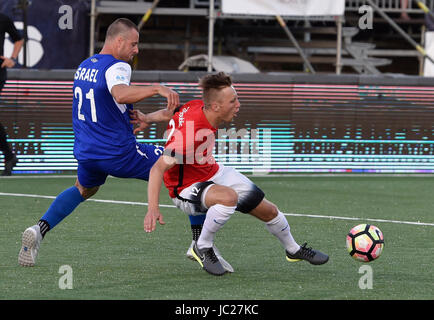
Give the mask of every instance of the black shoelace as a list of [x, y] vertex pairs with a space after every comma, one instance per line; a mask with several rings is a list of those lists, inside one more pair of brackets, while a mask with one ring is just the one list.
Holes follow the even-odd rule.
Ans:
[[304, 243], [300, 248], [300, 254], [303, 256], [308, 258], [312, 258], [315, 254], [315, 253], [311, 247], [308, 248], [306, 247], [307, 243]]
[[215, 263], [219, 261], [213, 249], [214, 248], [211, 248], [204, 253], [206, 257], [207, 257], [212, 261], [210, 262]]

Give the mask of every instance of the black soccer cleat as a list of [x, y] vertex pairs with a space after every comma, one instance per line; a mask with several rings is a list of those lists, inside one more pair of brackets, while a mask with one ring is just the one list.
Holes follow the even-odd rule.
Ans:
[[307, 243], [304, 243], [296, 253], [292, 254], [290, 254], [287, 250], [286, 253], [286, 259], [290, 262], [294, 262], [298, 261], [305, 260], [312, 264], [316, 265], [320, 265], [325, 263], [329, 260], [329, 256], [317, 250], [311, 249], [313, 248], [308, 248], [306, 247]]
[[211, 274], [218, 276], [225, 274], [227, 272], [220, 262], [215, 253], [212, 247], [210, 248], [204, 248], [200, 250], [197, 246], [197, 243], [195, 243], [191, 252], [193, 256], [196, 260], [202, 267], [206, 271]]

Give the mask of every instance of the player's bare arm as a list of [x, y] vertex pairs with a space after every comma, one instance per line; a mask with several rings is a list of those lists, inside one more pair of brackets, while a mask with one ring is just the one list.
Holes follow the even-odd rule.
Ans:
[[162, 155], [153, 166], [150, 173], [148, 184], [148, 211], [145, 217], [144, 222], [144, 230], [147, 232], [151, 232], [155, 230], [157, 220], [161, 225], [165, 224], [163, 217], [159, 210], [159, 198], [164, 172], [173, 167], [176, 163], [176, 158], [165, 155]]
[[134, 130], [134, 134], [144, 130], [146, 128], [152, 123], [169, 121], [173, 115], [171, 111], [167, 109], [163, 109], [151, 113], [145, 114], [138, 110], [130, 110], [130, 116], [131, 120], [130, 123], [138, 126]]
[[161, 85], [143, 86], [129, 86], [125, 84], [117, 84], [111, 89], [111, 93], [116, 102], [120, 104], [132, 104], [143, 100], [143, 99], [151, 97], [158, 94], [167, 99], [167, 109], [173, 111], [179, 104], [179, 96], [176, 92], [169, 88]]
[[15, 42], [13, 47], [13, 51], [10, 58], [4, 56], [0, 56], [0, 59], [3, 59], [3, 63], [1, 64], [1, 68], [11, 68], [15, 66], [15, 61], [12, 59], [17, 59], [19, 53], [23, 45], [24, 41], [24, 39], [20, 40]]

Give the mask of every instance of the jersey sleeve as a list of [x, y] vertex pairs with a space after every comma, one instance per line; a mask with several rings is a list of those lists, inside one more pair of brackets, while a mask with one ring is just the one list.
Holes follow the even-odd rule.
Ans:
[[11, 39], [14, 43], [23, 39], [22, 35], [21, 35], [15, 27], [14, 23], [13, 22], [10, 18], [6, 17], [6, 26], [5, 30], [9, 35]]
[[131, 67], [128, 63], [122, 62], [117, 62], [110, 67], [106, 70], [105, 77], [107, 85], [109, 92], [111, 92], [112, 87], [119, 84], [130, 85], [131, 73]]

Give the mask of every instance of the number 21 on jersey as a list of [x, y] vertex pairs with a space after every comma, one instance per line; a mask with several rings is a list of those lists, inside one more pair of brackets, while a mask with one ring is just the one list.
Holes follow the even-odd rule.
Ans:
[[[85, 95], [86, 103], [88, 99], [89, 100], [91, 112], [91, 118], [92, 122], [97, 122], [97, 118], [95, 101], [94, 96], [94, 90], [92, 87]], [[78, 119], [84, 121], [86, 120], [84, 115], [81, 110], [83, 105], [83, 93], [81, 88], [77, 86], [74, 91], [74, 97], [79, 100], [78, 101]], [[84, 104], [87, 105], [87, 103]]]

